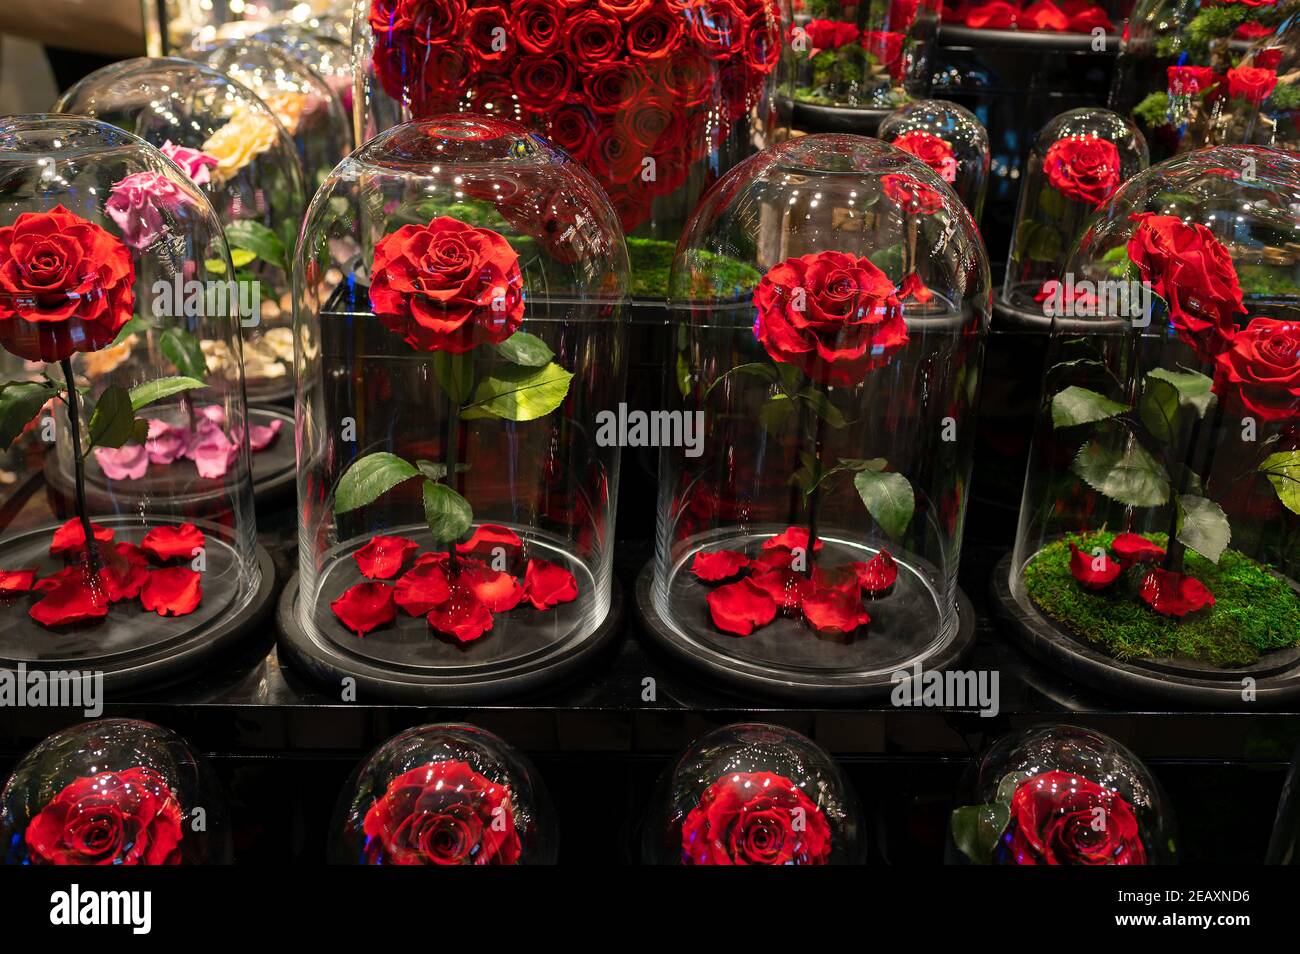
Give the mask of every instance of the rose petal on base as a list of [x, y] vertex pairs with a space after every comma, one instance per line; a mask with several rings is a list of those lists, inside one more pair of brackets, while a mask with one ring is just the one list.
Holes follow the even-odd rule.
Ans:
[[1214, 596], [1206, 586], [1194, 577], [1160, 568], [1153, 568], [1142, 581], [1139, 596], [1155, 612], [1175, 618], [1180, 618], [1214, 604]]
[[[49, 551], [51, 556], [77, 552], [85, 548], [85, 535], [80, 519], [74, 517], [63, 524], [54, 532]], [[91, 523], [92, 531], [95, 540], [100, 543], [110, 543], [113, 539], [116, 531]]]
[[699, 579], [705, 582], [719, 582], [736, 576], [750, 566], [750, 560], [743, 552], [728, 550], [720, 550], [709, 552], [697, 552], [691, 564], [691, 572]]
[[191, 523], [183, 523], [178, 526], [165, 525], [153, 528], [144, 537], [140, 544], [140, 550], [157, 562], [164, 563], [176, 559], [191, 559], [194, 555], [194, 550], [203, 548], [205, 541], [204, 533]]
[[840, 635], [847, 634], [870, 622], [870, 617], [861, 605], [861, 597], [856, 588], [849, 592], [837, 587], [819, 588], [802, 600], [802, 609], [806, 622], [819, 632]]
[[537, 610], [545, 610], [577, 598], [578, 588], [573, 574], [566, 569], [551, 562], [539, 559], [530, 559], [525, 572], [524, 590], [527, 598]]
[[107, 615], [109, 600], [102, 586], [93, 585], [83, 567], [73, 566], [55, 575], [61, 577], [60, 581], [47, 592], [46, 596], [30, 608], [29, 615], [40, 624], [49, 627], [71, 624], [101, 618]]
[[433, 562], [415, 566], [398, 579], [395, 586], [394, 599], [395, 603], [411, 616], [425, 616], [434, 608], [448, 599], [451, 592], [447, 579], [440, 565]]
[[503, 571], [497, 571], [481, 564], [475, 564], [463, 568], [457, 581], [469, 589], [477, 600], [481, 602], [491, 613], [506, 612], [516, 607], [525, 595], [525, 590], [514, 576]]
[[1097, 555], [1083, 552], [1072, 542], [1068, 545], [1071, 553], [1070, 560], [1070, 572], [1084, 588], [1095, 591], [1107, 588], [1118, 578], [1122, 569], [1119, 563], [1106, 554]]
[[746, 579], [767, 594], [782, 611], [793, 614], [799, 610], [805, 598], [813, 592], [814, 586], [811, 580], [803, 574], [787, 569], [774, 569], [758, 573]]
[[148, 579], [139, 593], [141, 604], [145, 610], [156, 612], [162, 616], [182, 616], [193, 612], [199, 605], [202, 597], [201, 574], [186, 566], [177, 566], [148, 571]]
[[[798, 547], [806, 552], [809, 538], [809, 532], [807, 528], [799, 527], [789, 527], [784, 531], [762, 542], [762, 550], [768, 550], [781, 547], [792, 550]], [[824, 542], [819, 537], [814, 547], [814, 552], [818, 552], [823, 548]]]
[[0, 570], [0, 597], [8, 597], [31, 592], [35, 590], [37, 571], [29, 569], [13, 571]]
[[415, 541], [399, 536], [376, 536], [376, 537], [354, 553], [354, 558], [363, 576], [372, 579], [388, 579], [398, 574], [407, 558], [419, 548]]
[[393, 586], [387, 584], [368, 582], [354, 585], [330, 604], [331, 610], [344, 625], [359, 636], [364, 636], [370, 631], [392, 622], [396, 617]]
[[1122, 567], [1126, 569], [1137, 563], [1155, 563], [1163, 560], [1166, 554], [1165, 549], [1136, 533], [1126, 532], [1116, 535], [1111, 544], [1111, 549]]
[[888, 594], [896, 583], [898, 574], [897, 565], [891, 554], [883, 549], [870, 560], [853, 564], [862, 591], [869, 598], [873, 599], [882, 597]]
[[452, 586], [451, 596], [441, 605], [430, 612], [426, 618], [433, 629], [465, 643], [478, 639], [493, 628], [493, 615], [483, 603], [475, 597], [471, 590], [458, 582]]
[[109, 480], [140, 479], [146, 474], [150, 463], [149, 455], [144, 445], [128, 444], [118, 448], [95, 448], [94, 453], [101, 470]]
[[771, 623], [776, 616], [778, 604], [768, 593], [751, 579], [746, 578], [719, 587], [708, 594], [707, 601], [713, 623], [719, 630], [741, 636], [748, 636], [757, 628]]
[[457, 553], [487, 557], [494, 555], [493, 551], [498, 547], [505, 548], [509, 557], [522, 550], [523, 541], [514, 531], [498, 525], [484, 524], [477, 527], [469, 539], [456, 545]]

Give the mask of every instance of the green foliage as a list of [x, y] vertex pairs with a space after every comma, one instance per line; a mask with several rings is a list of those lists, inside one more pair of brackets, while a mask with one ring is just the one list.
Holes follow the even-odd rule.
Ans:
[[1220, 6], [1202, 6], [1199, 12], [1187, 25], [1183, 32], [1188, 51], [1194, 55], [1207, 51], [1212, 40], [1230, 37], [1238, 27], [1252, 15], [1252, 9], [1243, 4], [1232, 4]]
[[379, 452], [364, 456], [355, 461], [342, 476], [335, 494], [334, 509], [335, 514], [343, 514], [369, 504], [399, 484], [420, 474], [419, 470], [403, 459], [387, 452]]
[[1149, 127], [1157, 127], [1165, 124], [1168, 120], [1169, 101], [1167, 92], [1160, 91], [1149, 94], [1133, 108], [1133, 115]]
[[956, 845], [973, 863], [986, 864], [990, 862], [999, 839], [1011, 820], [1009, 804], [995, 803], [991, 804], [966, 806], [953, 810], [951, 818], [951, 832]]
[[100, 396], [91, 415], [88, 427], [90, 447], [119, 448], [132, 439], [135, 433], [134, 409], [130, 392], [120, 386], [110, 386]]
[[544, 416], [559, 407], [567, 395], [572, 374], [553, 362], [541, 368], [511, 365], [495, 370], [481, 380], [475, 389], [472, 402], [462, 412], [466, 418], [493, 416], [516, 421], [529, 421]]
[[1300, 450], [1291, 450], [1271, 454], [1264, 460], [1259, 469], [1267, 477], [1284, 506], [1295, 513], [1300, 514]]
[[1213, 563], [1218, 563], [1231, 538], [1231, 531], [1228, 519], [1219, 505], [1202, 496], [1186, 494], [1178, 497], [1177, 538], [1187, 547], [1203, 556]]
[[185, 376], [166, 376], [139, 385], [129, 390], [132, 407], [136, 411], [166, 398], [185, 391], [205, 388], [204, 382], [196, 378]]
[[1105, 420], [1127, 412], [1131, 409], [1123, 404], [1116, 402], [1097, 392], [1077, 386], [1070, 386], [1054, 395], [1052, 401], [1052, 415], [1054, 428], [1068, 427]]
[[1279, 82], [1272, 93], [1268, 102], [1268, 106], [1277, 110], [1294, 110], [1300, 107], [1300, 82], [1293, 82], [1289, 83]]
[[1203, 417], [1208, 409], [1216, 400], [1213, 390], [1213, 379], [1198, 372], [1186, 370], [1174, 371], [1162, 368], [1155, 368], [1147, 373], [1148, 385], [1154, 380], [1165, 382], [1175, 389], [1179, 406], [1193, 408], [1199, 417]]
[[1169, 478], [1164, 466], [1133, 438], [1111, 434], [1084, 445], [1072, 464], [1072, 470], [1096, 491], [1111, 499], [1129, 506], [1142, 507], [1158, 506], [1167, 502], [1170, 494]]
[[915, 508], [915, 499], [913, 489], [906, 477], [898, 473], [872, 469], [863, 469], [854, 475], [854, 484], [869, 513], [890, 537], [896, 539], [901, 538], [912, 518]]
[[494, 347], [497, 353], [514, 364], [530, 367], [542, 367], [550, 363], [555, 354], [540, 337], [520, 331], [513, 334], [504, 342]]
[[[1108, 589], [1096, 592], [1083, 589], [1070, 575], [1068, 543], [1072, 541], [1084, 551], [1108, 547], [1116, 534], [1098, 532], [1053, 542], [1041, 550], [1025, 567], [1024, 588], [1041, 611], [1080, 637], [1121, 659], [1169, 657], [1190, 658], [1226, 667], [1252, 664], [1262, 653], [1300, 644], [1300, 600], [1285, 581], [1266, 567], [1232, 548], [1224, 551], [1217, 566], [1193, 551], [1186, 554], [1185, 571], [1204, 583], [1216, 597], [1214, 607], [1180, 621], [1158, 615], [1136, 597], [1143, 569], [1137, 566]], [[1167, 541], [1163, 534], [1147, 534], [1148, 539], [1164, 547]]]
[[16, 441], [26, 426], [37, 414], [47, 401], [59, 394], [61, 389], [52, 382], [47, 380], [38, 382], [12, 381], [0, 385], [0, 448], [8, 448]]
[[200, 342], [192, 335], [183, 329], [174, 326], [166, 329], [159, 338], [159, 346], [162, 353], [173, 365], [182, 376], [198, 379], [206, 378], [207, 364]]
[[449, 486], [430, 480], [425, 480], [423, 484], [423, 502], [426, 521], [435, 540], [445, 543], [459, 539], [468, 531], [473, 519], [472, 510], [467, 500]]
[[275, 232], [255, 220], [245, 219], [229, 223], [225, 229], [227, 241], [233, 250], [242, 249], [253, 253], [258, 257], [283, 271], [289, 271], [288, 254], [285, 243]]
[[472, 393], [474, 384], [473, 373], [473, 361], [471, 353], [457, 354], [439, 350], [433, 357], [433, 364], [435, 380], [453, 403], [460, 404], [467, 400]]

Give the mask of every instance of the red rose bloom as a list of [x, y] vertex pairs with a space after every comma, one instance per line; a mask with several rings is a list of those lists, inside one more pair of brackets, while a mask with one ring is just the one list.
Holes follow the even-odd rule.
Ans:
[[571, 63], [587, 66], [616, 62], [621, 51], [622, 37], [622, 28], [619, 21], [597, 10], [587, 9], [567, 17], [564, 26], [566, 43]]
[[393, 586], [381, 583], [361, 583], [351, 587], [329, 605], [339, 620], [353, 632], [363, 637], [369, 632], [393, 621], [396, 617]]
[[1286, 421], [1300, 418], [1300, 323], [1255, 316], [1245, 328], [1236, 332], [1227, 349], [1217, 356], [1218, 380], [1214, 389], [1221, 394], [1226, 388], [1224, 382], [1233, 385], [1243, 404], [1250, 412], [1264, 421]]
[[1215, 84], [1215, 76], [1213, 71], [1210, 67], [1190, 66], [1169, 66], [1167, 70], [1167, 85], [1169, 95], [1196, 95], [1207, 91]]
[[804, 29], [808, 37], [809, 42], [814, 50], [834, 50], [858, 40], [861, 34], [856, 24], [837, 20], [814, 20], [809, 21]]
[[569, 104], [561, 107], [551, 115], [549, 131], [551, 141], [577, 162], [585, 164], [588, 157], [591, 138], [594, 132], [594, 127], [586, 107]]
[[1280, 63], [1284, 50], [1280, 47], [1270, 47], [1254, 51], [1251, 65], [1266, 70], [1276, 70]]
[[1056, 141], [1048, 150], [1043, 162], [1044, 173], [1052, 187], [1067, 198], [1097, 207], [1111, 196], [1120, 183], [1120, 157], [1117, 147], [1109, 140], [1088, 136], [1071, 136]]
[[384, 324], [418, 350], [463, 353], [482, 343], [501, 343], [517, 330], [524, 314], [523, 283], [517, 255], [503, 235], [489, 229], [473, 227], [450, 217], [439, 217], [426, 226], [406, 225], [376, 243], [369, 297], [372, 309]]
[[1122, 570], [1122, 566], [1105, 553], [1098, 555], [1081, 551], [1074, 543], [1069, 543], [1071, 575], [1085, 588], [1091, 590], [1105, 589], [1115, 582]]
[[515, 55], [515, 40], [506, 11], [500, 7], [483, 6], [469, 10], [464, 28], [467, 42], [478, 63], [487, 65], [504, 63]]
[[368, 22], [375, 33], [383, 33], [409, 30], [412, 22], [411, 17], [412, 5], [411, 0], [371, 0]]
[[828, 863], [833, 846], [830, 826], [821, 808], [789, 778], [769, 772], [740, 773], [735, 772], [718, 779], [703, 792], [697, 805], [689, 811], [682, 823], [682, 860], [687, 865], [820, 865]]
[[1046, 31], [1063, 32], [1069, 28], [1069, 19], [1061, 9], [1049, 0], [1037, 0], [1022, 11], [1017, 20], [1017, 25], [1024, 29], [1039, 31]]
[[435, 45], [458, 41], [457, 32], [461, 26], [466, 14], [466, 0], [403, 0], [403, 5], [409, 9], [410, 30], [414, 38], [420, 43], [427, 45]]
[[91, 352], [108, 345], [133, 313], [135, 269], [127, 245], [97, 225], [58, 206], [47, 212], [29, 212], [19, 215], [13, 225], [0, 227], [0, 344], [15, 355], [32, 361], [59, 362], [75, 352]]
[[641, 15], [651, 8], [654, 0], [595, 0], [595, 4], [598, 9], [616, 19], [625, 20]]
[[366, 865], [513, 865], [519, 862], [522, 845], [516, 828], [510, 789], [483, 776], [465, 762], [450, 760], [416, 767], [392, 779], [383, 795], [368, 808], [362, 826], [366, 837], [363, 860]]
[[940, 137], [926, 131], [915, 130], [905, 133], [891, 142], [893, 146], [920, 159], [949, 183], [956, 179], [956, 160], [950, 144]]
[[1277, 84], [1277, 75], [1274, 70], [1257, 67], [1244, 67], [1230, 68], [1227, 72], [1227, 86], [1229, 95], [1234, 98], [1241, 97], [1253, 104], [1260, 104], [1269, 98]]
[[1235, 268], [1227, 251], [1206, 227], [1198, 223], [1185, 223], [1177, 216], [1140, 213], [1133, 217], [1137, 224], [1127, 244], [1128, 257], [1137, 266], [1141, 280], [1149, 283], [1153, 292], [1167, 303], [1171, 319], [1182, 339], [1202, 354], [1213, 355], [1222, 350], [1235, 332], [1235, 318], [1246, 311]]
[[688, 16], [689, 30], [700, 50], [708, 57], [715, 60], [727, 60], [744, 48], [747, 19], [733, 0], [691, 0]]
[[538, 55], [521, 57], [514, 67], [513, 76], [516, 91], [522, 104], [527, 108], [536, 112], [548, 112], [564, 101], [574, 80], [573, 68], [567, 59], [560, 57]]
[[634, 57], [646, 60], [660, 60], [668, 57], [681, 42], [682, 34], [681, 16], [659, 7], [648, 7], [629, 23], [627, 37], [628, 52]]
[[909, 338], [892, 281], [869, 260], [834, 250], [787, 259], [766, 272], [753, 296], [756, 308], [755, 335], [775, 361], [795, 365], [817, 382], [848, 388], [859, 383], [869, 370], [883, 366]]
[[161, 775], [147, 767], [135, 767], [119, 771], [103, 771], [68, 784], [33, 818], [23, 835], [32, 864], [73, 865], [175, 865], [181, 862], [183, 810]]
[[995, 860], [1017, 865], [1146, 865], [1146, 853], [1132, 805], [1116, 792], [1105, 788], [1081, 776], [1061, 771], [1048, 771], [1028, 778], [1017, 787], [1010, 803], [1010, 822], [995, 851]]
[[1138, 563], [1148, 563], [1157, 562], [1165, 557], [1167, 551], [1138, 534], [1126, 532], [1119, 534], [1113, 539], [1111, 547], [1121, 566], [1126, 569]]
[[890, 200], [912, 214], [930, 215], [943, 208], [943, 200], [941, 195], [931, 187], [920, 182], [910, 176], [898, 174], [886, 174], [881, 180], [884, 193]]
[[862, 35], [862, 45], [882, 68], [886, 69], [894, 81], [901, 81], [904, 71], [902, 52], [906, 35], [898, 32], [865, 31]]
[[512, 17], [512, 24], [519, 46], [530, 53], [542, 54], [554, 52], [562, 40], [562, 19], [565, 12], [551, 0], [523, 0], [515, 5]]
[[1150, 608], [1163, 615], [1179, 618], [1214, 604], [1215, 600], [1210, 590], [1193, 577], [1160, 568], [1153, 568], [1142, 582], [1139, 596]]

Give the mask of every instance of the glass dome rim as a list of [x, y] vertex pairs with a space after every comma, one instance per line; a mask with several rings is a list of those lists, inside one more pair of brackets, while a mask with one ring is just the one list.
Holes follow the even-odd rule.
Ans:
[[[78, 150], [61, 150], [56, 154], [66, 156], [77, 155], [92, 149], [96, 151], [136, 148], [143, 146], [156, 151], [157, 147], [130, 131], [93, 116], [79, 113], [54, 111], [13, 114], [0, 118], [0, 136], [17, 133], [47, 129], [57, 123], [65, 123], [83, 126], [87, 131], [108, 134], [123, 139], [118, 143], [104, 142], [97, 146], [89, 144]], [[5, 149], [0, 155], [0, 165], [12, 163], [25, 156], [33, 158], [49, 158], [54, 154], [48, 148], [38, 152]]]

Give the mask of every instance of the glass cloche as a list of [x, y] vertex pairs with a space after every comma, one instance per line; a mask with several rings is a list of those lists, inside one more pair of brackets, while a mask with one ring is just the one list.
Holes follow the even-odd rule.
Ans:
[[197, 61], [205, 63], [252, 90], [271, 110], [294, 142], [303, 171], [306, 187], [314, 192], [342, 158], [352, 151], [352, 132], [350, 118], [338, 96], [325, 80], [286, 50], [259, 39], [221, 40], [187, 54]]
[[902, 106], [883, 119], [877, 132], [880, 139], [922, 160], [951, 186], [978, 223], [982, 211], [990, 168], [990, 152], [987, 132], [975, 115], [960, 105], [942, 100], [922, 100]]
[[1020, 731], [998, 739], [983, 755], [968, 774], [950, 819], [948, 849], [949, 863], [1007, 865], [1166, 865], [1175, 863], [1174, 819], [1158, 783], [1139, 758], [1112, 738], [1091, 730], [1063, 724]]
[[210, 765], [174, 732], [148, 722], [125, 719], [101, 719], [67, 728], [46, 738], [20, 761], [0, 793], [0, 844], [5, 865], [174, 865], [229, 864], [232, 860], [231, 834], [224, 795]]
[[1038, 134], [1022, 176], [1015, 225], [1002, 290], [994, 312], [1002, 320], [1045, 327], [1053, 315], [1068, 316], [1078, 293], [1066, 276], [1064, 266], [1091, 215], [1110, 198], [1118, 187], [1148, 165], [1147, 143], [1132, 121], [1106, 109], [1086, 107], [1065, 112], [1048, 123]]
[[1014, 556], [1003, 577], [1002, 601], [1034, 648], [1108, 690], [1236, 706], [1293, 693], [1300, 633], [1300, 496], [1300, 285], [1300, 159], [1264, 148], [1239, 146], [1205, 149], [1155, 165], [1126, 183], [1091, 221], [1068, 268], [1084, 293], [1072, 317], [1055, 322], [1048, 347], [1045, 387], [1028, 470]]
[[618, 0], [558, 3], [553, 0], [502, 0], [473, 4], [452, 0], [358, 0], [354, 17], [357, 74], [356, 109], [359, 143], [400, 122], [451, 112], [475, 112], [514, 120], [545, 136], [585, 167], [607, 192], [627, 233], [640, 297], [664, 298], [667, 267], [681, 227], [705, 187], [761, 143], [773, 121], [769, 94], [780, 46], [777, 0]]
[[558, 838], [553, 810], [545, 788], [529, 760], [495, 735], [471, 725], [437, 724], [410, 729], [386, 741], [357, 768], [341, 794], [330, 831], [329, 859], [332, 864], [369, 865], [554, 865]]
[[736, 167], [705, 197], [684, 234], [673, 269], [670, 332], [674, 345], [663, 404], [682, 434], [661, 450], [657, 553], [638, 588], [638, 606], [651, 633], [681, 657], [745, 688], [823, 700], [884, 691], [896, 671], [924, 662], [929, 669], [954, 658], [969, 639], [969, 612], [958, 613], [957, 565], [990, 290], [987, 259], [971, 216], [944, 181], [920, 160], [876, 139], [823, 133], [785, 142]]
[[257, 545], [249, 478], [251, 433], [238, 361], [208, 373], [198, 358], [200, 340], [217, 341], [239, 354], [235, 274], [219, 222], [201, 191], [162, 153], [127, 132], [80, 116], [44, 115], [0, 119], [0, 348], [15, 360], [0, 390], [0, 442], [23, 446], [24, 492], [11, 501], [0, 524], [0, 663], [32, 668], [101, 670], [114, 688], [174, 675], [250, 629], [269, 603], [269, 559]]
[[1248, 73], [1237, 72], [1251, 44], [1281, 32], [1282, 25], [1295, 15], [1296, 4], [1288, 1], [1219, 3], [1212, 0], [1136, 0], [1113, 75], [1110, 102], [1111, 107], [1134, 118], [1150, 144], [1153, 159], [1160, 161], [1180, 150], [1205, 144], [1205, 128], [1224, 95], [1257, 94], [1264, 77], [1251, 72], [1259, 66], [1247, 67]]
[[322, 78], [339, 99], [349, 124], [348, 142], [352, 142], [355, 129], [353, 116], [354, 76], [350, 39], [342, 39], [313, 32], [296, 25], [273, 25], [258, 31], [253, 38], [270, 43], [285, 51]]
[[892, 110], [910, 99], [924, 95], [929, 86], [932, 52], [939, 16], [939, 0], [804, 0], [794, 3], [787, 39], [781, 56], [778, 86], [781, 96], [791, 104], [795, 129], [863, 131], [861, 116], [854, 116], [854, 110]]
[[346, 32], [351, 12], [351, 0], [143, 0], [146, 41], [151, 55], [182, 52], [194, 42], [207, 43], [219, 40], [246, 38], [268, 27], [288, 25], [328, 35], [339, 31]]
[[[288, 399], [292, 392], [291, 275], [288, 267], [305, 206], [301, 165], [292, 139], [271, 110], [248, 88], [210, 67], [177, 58], [157, 59], [139, 58], [110, 65], [85, 77], [60, 98], [56, 111], [90, 116], [136, 134], [167, 154], [205, 192], [225, 228], [239, 282], [244, 370], [249, 400], [258, 409], [259, 425], [279, 430], [289, 424], [282, 413], [261, 406]], [[210, 372], [218, 373], [239, 359], [222, 341], [203, 339], [199, 343]], [[291, 448], [286, 456], [256, 461], [259, 483], [274, 479], [282, 487], [293, 462]]]
[[775, 725], [748, 723], [719, 728], [696, 740], [662, 777], [642, 832], [644, 863], [662, 865], [801, 865], [862, 864], [866, 857], [867, 835], [856, 795], [830, 755], [812, 741], [794, 731]]
[[297, 264], [299, 497], [301, 520], [298, 579], [280, 607], [288, 652], [326, 679], [350, 675], [374, 691], [406, 696], [491, 695], [515, 691], [569, 668], [612, 634], [616, 609], [611, 590], [614, 497], [618, 483], [619, 437], [607, 420], [623, 398], [626, 363], [624, 307], [629, 293], [627, 256], [617, 217], [594, 179], [578, 164], [516, 123], [457, 114], [389, 129], [346, 159], [319, 191], [308, 212]]
[[1205, 122], [1199, 138], [1189, 135], [1183, 141], [1198, 139], [1198, 145], [1254, 144], [1300, 153], [1300, 10], [1282, 22], [1276, 31], [1256, 41], [1225, 78], [1223, 93], [1204, 114]]

